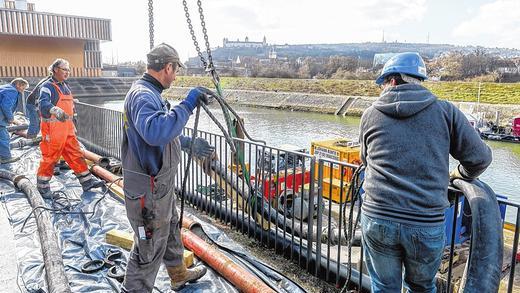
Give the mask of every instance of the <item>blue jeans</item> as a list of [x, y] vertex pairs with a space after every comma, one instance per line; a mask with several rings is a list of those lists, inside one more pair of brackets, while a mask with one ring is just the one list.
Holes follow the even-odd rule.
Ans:
[[40, 131], [40, 118], [36, 106], [31, 104], [27, 104], [26, 107], [26, 116], [28, 117], [29, 121], [29, 125], [27, 133], [27, 135], [32, 136], [36, 136]]
[[374, 218], [361, 214], [361, 226], [363, 233], [364, 256], [369, 274], [371, 278], [371, 288], [373, 293], [380, 292], [401, 292], [404, 271], [404, 286], [408, 292], [436, 292], [435, 276], [440, 264], [445, 240], [444, 224], [433, 226], [417, 226], [386, 220]]
[[7, 159], [11, 158], [10, 145], [10, 136], [8, 131], [7, 130], [6, 126], [0, 126], [0, 159]]

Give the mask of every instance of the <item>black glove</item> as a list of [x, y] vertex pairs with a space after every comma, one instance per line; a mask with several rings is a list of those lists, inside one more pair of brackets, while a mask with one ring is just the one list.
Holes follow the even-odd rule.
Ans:
[[[193, 155], [199, 158], [203, 158], [208, 157], [215, 151], [215, 147], [210, 145], [206, 140], [200, 137], [196, 137], [195, 140], [193, 150]], [[184, 136], [180, 138], [181, 143], [181, 147], [183, 151], [188, 152], [191, 146], [191, 137], [185, 136]]]
[[210, 103], [216, 95], [214, 92], [204, 87], [197, 87], [190, 90], [190, 91], [184, 101], [190, 109], [191, 110], [195, 109], [200, 103], [202, 103], [206, 105]]

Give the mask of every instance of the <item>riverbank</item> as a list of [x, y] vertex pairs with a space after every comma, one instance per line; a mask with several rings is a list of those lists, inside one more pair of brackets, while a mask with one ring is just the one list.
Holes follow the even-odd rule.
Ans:
[[[376, 96], [353, 96], [290, 92], [281, 92], [249, 90], [226, 89], [224, 92], [224, 97], [228, 103], [245, 106], [269, 108], [296, 111], [302, 111], [345, 116], [361, 116], [364, 110], [370, 106], [377, 98]], [[520, 115], [520, 105], [496, 104], [456, 101], [452, 101], [458, 108], [467, 113], [471, 113], [476, 114], [480, 111], [485, 120], [495, 120], [496, 113], [499, 112], [500, 124], [506, 124], [510, 122], [512, 118]], [[163, 93], [166, 98], [173, 99], [180, 99], [185, 97], [190, 89], [187, 87], [172, 87]]]
[[[377, 98], [375, 97], [345, 96], [288, 92], [275, 92], [231, 89], [224, 91], [224, 97], [227, 102], [231, 104], [254, 107], [261, 107], [279, 109], [285, 110], [313, 112], [325, 114], [334, 114], [354, 116], [360, 116], [364, 110]], [[172, 87], [162, 94], [167, 98], [172, 99], [177, 99], [184, 98], [187, 94], [190, 88]]]
[[[290, 92], [350, 96], [363, 96], [365, 97], [378, 96], [381, 90], [372, 80], [345, 80], [323, 79], [296, 79], [262, 78], [228, 77], [222, 77], [221, 82], [223, 89], [263, 91], [276, 92]], [[440, 82], [427, 82], [422, 84], [429, 89], [437, 96], [442, 99], [453, 101], [468, 102], [477, 102], [493, 104], [515, 104], [520, 105], [520, 83], [501, 83], [481, 82], [479, 88], [479, 82], [466, 82], [458, 81], [448, 82], [444, 81]], [[209, 87], [213, 87], [212, 80], [208, 77], [199, 77], [179, 76], [175, 82], [175, 86], [185, 87], [204, 86]]]

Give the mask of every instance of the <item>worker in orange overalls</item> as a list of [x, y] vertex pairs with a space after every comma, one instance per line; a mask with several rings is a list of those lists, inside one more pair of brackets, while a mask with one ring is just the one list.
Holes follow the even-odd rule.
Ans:
[[42, 141], [40, 145], [42, 156], [37, 174], [37, 188], [43, 198], [50, 198], [52, 194], [50, 187], [50, 181], [54, 172], [54, 167], [58, 160], [62, 156], [74, 172], [85, 192], [93, 188], [102, 186], [105, 183], [95, 177], [90, 173], [75, 133], [75, 127], [73, 123], [74, 105], [73, 97], [69, 88], [64, 81], [68, 78], [70, 72], [69, 61], [62, 59], [56, 59], [48, 68], [53, 77], [45, 82], [40, 89], [39, 100], [39, 107], [41, 118], [41, 127]]

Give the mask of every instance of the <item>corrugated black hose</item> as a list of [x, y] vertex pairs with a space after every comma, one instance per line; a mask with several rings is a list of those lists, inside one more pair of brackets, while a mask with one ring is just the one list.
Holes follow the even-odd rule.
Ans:
[[[342, 293], [346, 291], [350, 283], [352, 275], [352, 266], [351, 258], [352, 246], [354, 239], [355, 231], [360, 220], [362, 200], [360, 194], [364, 179], [360, 179], [360, 175], [364, 169], [364, 165], [360, 165], [353, 174], [348, 191], [347, 196], [351, 195], [351, 201], [349, 213], [348, 218], [348, 224], [346, 218], [347, 205], [343, 204], [342, 208], [342, 212], [343, 226], [346, 239], [348, 254], [348, 269], [347, 278], [345, 283], [340, 292]], [[356, 201], [359, 201], [357, 215], [354, 221], [354, 210]]]

